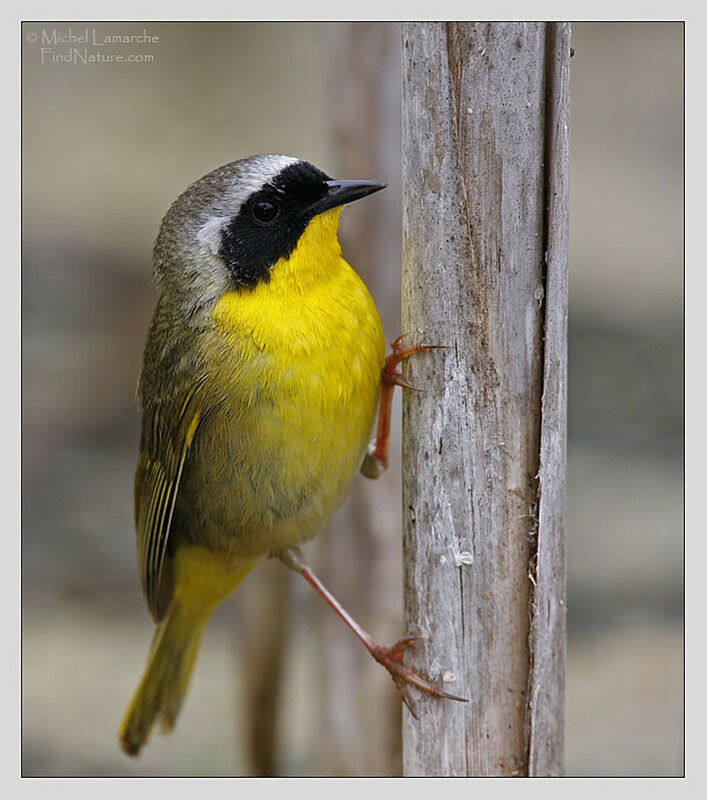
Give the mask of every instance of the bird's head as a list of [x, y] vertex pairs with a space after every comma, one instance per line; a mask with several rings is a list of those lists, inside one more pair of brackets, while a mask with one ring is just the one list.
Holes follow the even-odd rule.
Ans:
[[385, 184], [360, 180], [334, 180], [310, 163], [284, 155], [259, 155], [230, 163], [206, 175], [183, 192], [165, 215], [154, 249], [155, 276], [163, 291], [177, 294], [193, 308], [209, 306], [228, 290], [250, 291], [262, 281], [269, 281], [275, 265], [286, 263], [297, 248], [307, 247], [307, 262], [316, 262], [340, 254], [336, 235], [339, 211], [343, 205], [384, 188]]

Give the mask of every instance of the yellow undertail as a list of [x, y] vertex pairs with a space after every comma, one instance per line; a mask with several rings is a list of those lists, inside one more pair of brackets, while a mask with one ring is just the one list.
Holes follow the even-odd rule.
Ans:
[[163, 733], [173, 728], [187, 691], [206, 623], [217, 606], [245, 577], [257, 562], [257, 558], [232, 559], [200, 547], [185, 547], [178, 552], [175, 561], [175, 588], [173, 600], [167, 616], [155, 632], [144, 674], [120, 725], [119, 736], [122, 749], [129, 755], [137, 755], [148, 739], [155, 722], [159, 718]]

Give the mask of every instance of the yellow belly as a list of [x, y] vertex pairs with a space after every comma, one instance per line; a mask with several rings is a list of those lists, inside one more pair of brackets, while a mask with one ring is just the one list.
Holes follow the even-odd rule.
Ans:
[[[322, 260], [322, 247], [302, 248], [302, 243], [288, 261], [274, 265], [270, 282], [259, 284], [253, 291], [235, 291], [224, 295], [212, 313], [221, 341], [214, 351], [214, 383], [225, 396], [217, 412], [205, 425], [193, 453], [194, 474], [184, 492], [184, 504], [190, 507], [198, 539], [239, 554], [264, 553], [314, 537], [340, 505], [360, 466], [375, 419], [385, 347], [379, 315], [363, 282], [335, 250]], [[306, 261], [308, 251], [318, 253], [317, 270]], [[292, 283], [297, 280], [309, 280], [304, 287]]]

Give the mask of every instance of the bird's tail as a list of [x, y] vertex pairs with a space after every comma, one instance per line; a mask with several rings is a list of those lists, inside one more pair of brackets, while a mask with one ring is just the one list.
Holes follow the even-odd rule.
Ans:
[[119, 736], [122, 749], [131, 756], [137, 755], [147, 740], [158, 717], [164, 733], [173, 728], [187, 691], [206, 623], [218, 604], [245, 576], [255, 563], [255, 559], [244, 560], [236, 569], [218, 569], [219, 574], [214, 573], [213, 565], [198, 554], [195, 562], [192, 557], [186, 580], [176, 582], [174, 598], [168, 615], [156, 630], [148, 656], [146, 669], [120, 725]]
[[199, 622], [186, 616], [178, 605], [173, 607], [167, 618], [156, 631], [148, 657], [147, 667], [121, 723], [119, 736], [122, 748], [128, 755], [136, 755], [147, 740], [156, 719], [160, 718], [162, 731], [172, 730], [188, 687], [203, 633], [205, 621]]

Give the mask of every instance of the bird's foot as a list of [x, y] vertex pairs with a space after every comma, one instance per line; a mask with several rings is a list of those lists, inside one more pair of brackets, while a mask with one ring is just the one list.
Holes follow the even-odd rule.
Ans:
[[411, 333], [404, 333], [391, 343], [391, 353], [387, 357], [383, 366], [381, 379], [383, 386], [387, 386], [392, 387], [397, 385], [403, 387], [416, 391], [425, 391], [410, 383], [397, 368], [399, 364], [413, 354], [428, 352], [432, 350], [441, 349], [448, 349], [448, 346], [444, 345], [421, 344], [404, 347], [403, 342]]
[[408, 685], [415, 685], [432, 696], [465, 702], [469, 702], [464, 698], [458, 697], [443, 691], [402, 664], [405, 651], [411, 644], [425, 640], [420, 637], [402, 638], [392, 646], [387, 646], [376, 642], [371, 645], [369, 649], [375, 660], [387, 669], [400, 693], [403, 701], [413, 716], [417, 719], [418, 715], [408, 689]]
[[445, 345], [419, 344], [405, 347], [402, 342], [411, 334], [407, 333], [397, 338], [391, 345], [391, 352], [385, 360], [381, 374], [381, 387], [376, 438], [372, 441], [364, 458], [361, 468], [362, 474], [369, 478], [377, 478], [387, 469], [388, 461], [388, 442], [389, 438], [393, 391], [395, 386], [400, 386], [414, 391], [423, 391], [408, 381], [398, 369], [398, 365], [411, 355], [438, 349], [450, 349]]

